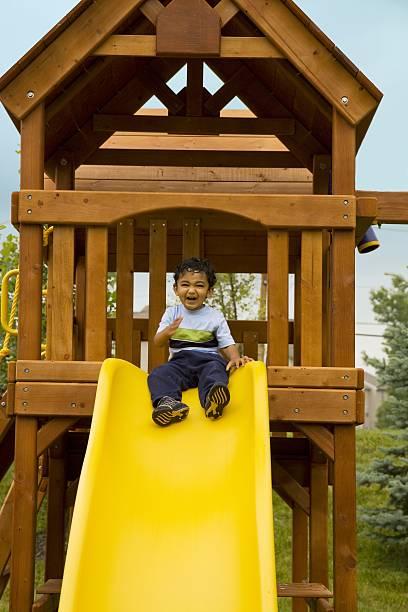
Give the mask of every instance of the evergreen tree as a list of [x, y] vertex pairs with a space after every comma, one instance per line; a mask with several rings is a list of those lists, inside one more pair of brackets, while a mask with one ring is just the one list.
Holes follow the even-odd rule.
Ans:
[[397, 440], [397, 445], [391, 448], [381, 449], [385, 456], [380, 460], [375, 460], [370, 467], [369, 471], [361, 475], [359, 479], [360, 484], [368, 486], [377, 486], [386, 493], [386, 503], [383, 507], [366, 509], [362, 518], [373, 536], [387, 542], [395, 541], [403, 545], [408, 543], [408, 281], [400, 275], [392, 275], [392, 285], [390, 289], [383, 288], [371, 294], [371, 298], [376, 318], [387, 325], [384, 334], [385, 358], [381, 360], [365, 356], [366, 363], [375, 367], [380, 385], [387, 391], [388, 397], [381, 407], [380, 414], [380, 425], [403, 431], [398, 434], [388, 434]]

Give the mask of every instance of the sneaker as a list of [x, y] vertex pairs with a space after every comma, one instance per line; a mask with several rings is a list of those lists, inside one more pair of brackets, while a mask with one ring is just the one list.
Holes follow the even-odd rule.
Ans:
[[159, 402], [156, 407], [153, 408], [152, 419], [158, 426], [164, 427], [176, 422], [184, 420], [187, 416], [190, 408], [185, 404], [168, 396], [164, 396]]
[[229, 403], [230, 399], [230, 394], [227, 385], [221, 383], [217, 383], [212, 386], [207, 395], [205, 407], [205, 413], [206, 417], [215, 420], [219, 418], [223, 415], [223, 410], [225, 406]]

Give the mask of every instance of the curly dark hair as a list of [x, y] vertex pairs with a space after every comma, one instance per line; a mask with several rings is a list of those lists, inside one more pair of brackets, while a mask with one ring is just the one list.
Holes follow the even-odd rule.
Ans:
[[196, 257], [192, 257], [183, 261], [179, 264], [177, 266], [174, 273], [174, 281], [176, 285], [180, 276], [187, 272], [201, 272], [205, 274], [207, 278], [209, 284], [209, 288], [213, 288], [216, 283], [216, 275], [214, 270], [209, 260], [205, 259], [200, 259]]

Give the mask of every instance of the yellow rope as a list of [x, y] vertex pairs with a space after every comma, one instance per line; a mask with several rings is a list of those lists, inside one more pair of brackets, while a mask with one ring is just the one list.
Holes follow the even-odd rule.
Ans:
[[[8, 324], [9, 328], [12, 328], [14, 323], [15, 318], [17, 309], [19, 292], [19, 275], [16, 275], [16, 280], [13, 298]], [[3, 346], [0, 350], [0, 361], [7, 356], [10, 355], [9, 343], [12, 335], [10, 332], [6, 332], [3, 343]]]

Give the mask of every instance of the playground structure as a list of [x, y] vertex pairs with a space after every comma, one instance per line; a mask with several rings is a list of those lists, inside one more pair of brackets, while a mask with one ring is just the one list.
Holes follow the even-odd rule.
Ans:
[[[18, 356], [9, 369], [9, 382], [1, 424], [1, 477], [14, 459], [15, 479], [0, 514], [0, 583], [3, 590], [11, 574], [10, 609], [20, 612], [57, 610], [65, 559], [66, 513], [72, 508], [86, 444], [101, 362], [112, 355], [140, 365], [141, 342], [149, 341], [149, 369], [166, 359], [165, 351], [150, 343], [166, 303], [166, 275], [183, 256], [199, 255], [209, 257], [219, 272], [259, 272], [267, 277], [267, 321], [231, 321], [232, 334], [250, 356], [258, 358], [258, 344], [266, 344], [273, 487], [292, 509], [292, 583], [278, 586], [278, 595], [293, 597], [293, 611], [356, 611], [355, 426], [363, 421], [363, 372], [354, 368], [354, 248], [372, 223], [408, 223], [405, 196], [355, 191], [355, 156], [381, 99], [381, 93], [290, 0], [174, 0], [170, 3], [157, 0], [84, 0], [0, 80], [0, 98], [21, 133], [21, 190], [12, 198], [12, 221], [20, 230], [20, 286]], [[45, 580], [33, 605], [36, 510], [44, 495], [48, 495]], [[149, 320], [133, 318], [133, 272], [149, 272]], [[41, 360], [42, 263], [48, 268], [46, 359]], [[333, 486], [333, 589], [329, 588], [328, 487]], [[116, 318], [106, 318], [107, 271], [117, 274]], [[225, 83], [211, 95], [203, 85], [203, 62]], [[187, 86], [176, 94], [166, 83], [187, 64]], [[252, 112], [229, 113], [222, 110], [237, 95]], [[154, 94], [168, 110], [167, 114], [141, 109]], [[294, 318], [289, 320], [288, 295], [289, 275], [294, 275]], [[43, 225], [53, 226], [46, 249], [43, 245]], [[289, 366], [289, 345], [293, 345], [293, 365]]]

